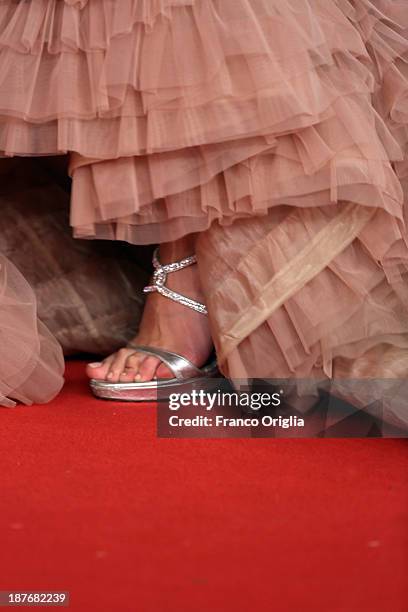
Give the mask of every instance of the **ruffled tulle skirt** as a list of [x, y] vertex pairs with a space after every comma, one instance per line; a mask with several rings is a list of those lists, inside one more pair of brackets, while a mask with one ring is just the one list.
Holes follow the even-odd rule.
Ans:
[[192, 232], [201, 232], [198, 245], [200, 275], [206, 292], [213, 335], [221, 368], [229, 377], [407, 376], [408, 322], [406, 195], [408, 172], [408, 7], [405, 0], [123, 0], [34, 0], [23, 2], [0, 0], [0, 151], [5, 155], [45, 155], [69, 152], [72, 181], [71, 223], [76, 237], [117, 239], [142, 244], [173, 240]]

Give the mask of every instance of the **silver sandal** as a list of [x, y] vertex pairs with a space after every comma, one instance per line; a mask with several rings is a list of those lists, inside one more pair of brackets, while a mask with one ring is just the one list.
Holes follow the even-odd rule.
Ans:
[[[90, 384], [91, 389], [96, 397], [111, 400], [141, 402], [167, 400], [172, 393], [182, 393], [207, 388], [217, 377], [221, 377], [215, 359], [201, 369], [197, 367], [184, 357], [176, 353], [155, 347], [129, 344], [128, 347], [145, 354], [159, 358], [174, 374], [174, 378], [166, 379], [155, 379], [147, 382], [111, 383], [103, 380], [91, 379]], [[153, 262], [154, 270], [153, 284], [144, 288], [145, 293], [156, 291], [165, 297], [205, 315], [209, 314], [205, 305], [173, 291], [166, 287], [167, 274], [181, 270], [198, 262], [195, 255], [186, 258], [178, 262], [162, 265], [158, 258], [158, 248], [154, 251]]]

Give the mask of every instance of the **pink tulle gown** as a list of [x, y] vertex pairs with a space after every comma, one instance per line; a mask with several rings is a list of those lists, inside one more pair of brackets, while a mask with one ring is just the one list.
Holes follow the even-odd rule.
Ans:
[[[196, 249], [220, 368], [228, 377], [408, 377], [408, 251], [406, 217], [408, 118], [408, 1], [402, 0], [0, 0], [0, 149], [4, 156], [70, 154], [70, 173], [73, 179], [71, 221], [75, 237], [121, 240], [142, 244], [175, 240], [190, 232], [201, 232]], [[1, 298], [0, 395], [24, 400], [45, 400], [56, 392], [61, 382], [61, 359], [58, 348], [36, 323], [32, 296], [10, 263], [1, 262]]]

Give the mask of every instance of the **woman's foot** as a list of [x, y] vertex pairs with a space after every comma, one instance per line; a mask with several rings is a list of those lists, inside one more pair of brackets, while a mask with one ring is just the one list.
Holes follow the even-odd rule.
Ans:
[[[180, 354], [189, 360], [198, 367], [202, 367], [207, 362], [212, 350], [212, 340], [207, 316], [197, 312], [157, 293], [148, 294], [138, 334], [131, 343], [160, 348]], [[149, 381], [155, 378], [173, 378], [173, 374], [158, 358], [135, 352], [135, 349], [123, 348], [99, 363], [87, 365], [87, 374], [90, 378], [115, 382], [135, 382]], [[205, 302], [196, 264], [167, 275], [166, 287], [199, 302]], [[159, 253], [160, 264], [165, 264], [178, 261], [195, 253], [195, 236], [189, 236], [178, 241], [161, 245]]]

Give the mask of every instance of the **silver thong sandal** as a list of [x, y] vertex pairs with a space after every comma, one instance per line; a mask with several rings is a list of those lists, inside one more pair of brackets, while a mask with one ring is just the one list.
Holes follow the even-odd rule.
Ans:
[[[159, 358], [169, 369], [173, 374], [175, 378], [157, 379], [146, 382], [111, 383], [104, 380], [90, 379], [90, 386], [95, 396], [102, 399], [138, 402], [165, 400], [173, 393], [190, 392], [194, 389], [198, 390], [208, 386], [216, 377], [221, 377], [215, 359], [201, 369], [197, 367], [184, 357], [176, 353], [155, 347], [129, 344], [128, 347], [138, 352]], [[156, 249], [153, 258], [154, 273], [153, 278], [153, 284], [143, 289], [146, 293], [157, 291], [163, 296], [188, 307], [206, 316], [207, 310], [205, 305], [171, 290], [166, 286], [167, 274], [181, 270], [188, 266], [195, 264], [197, 260], [195, 255], [186, 258], [178, 262], [162, 265], [158, 258], [158, 249]]]

